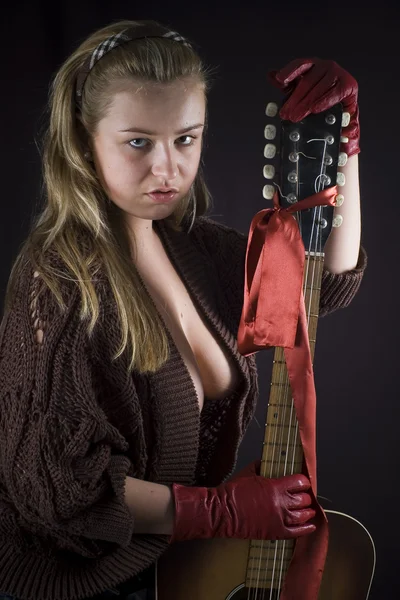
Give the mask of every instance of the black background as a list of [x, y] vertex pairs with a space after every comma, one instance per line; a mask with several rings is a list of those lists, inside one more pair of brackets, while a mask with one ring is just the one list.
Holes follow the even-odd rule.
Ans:
[[[294, 58], [312, 56], [334, 59], [358, 80], [361, 130], [360, 179], [362, 207], [362, 240], [370, 261], [360, 290], [350, 307], [320, 319], [314, 367], [318, 401], [317, 441], [319, 493], [333, 501], [331, 506], [360, 520], [371, 533], [377, 549], [377, 567], [370, 600], [398, 599], [400, 586], [397, 581], [398, 543], [398, 464], [397, 429], [399, 420], [398, 363], [398, 296], [399, 150], [399, 22], [394, 3], [381, 2], [370, 5], [291, 3], [218, 4], [162, 2], [138, 3], [117, 0], [107, 3], [69, 1], [50, 5], [43, 2], [3, 4], [1, 35], [1, 132], [0, 293], [3, 298], [11, 264], [25, 235], [40, 197], [40, 159], [36, 144], [51, 77], [75, 46], [92, 31], [118, 19], [156, 19], [196, 42], [205, 61], [218, 67], [218, 77], [209, 98], [209, 128], [205, 159], [206, 178], [214, 198], [213, 218], [247, 233], [254, 214], [268, 205], [262, 196], [265, 105], [280, 94], [267, 83], [267, 70], [278, 69]], [[260, 404], [241, 448], [237, 469], [260, 455], [273, 356], [271, 349], [257, 354], [260, 380]]]

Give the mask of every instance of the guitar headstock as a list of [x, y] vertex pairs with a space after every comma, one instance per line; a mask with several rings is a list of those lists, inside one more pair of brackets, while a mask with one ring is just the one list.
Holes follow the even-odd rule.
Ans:
[[[343, 113], [342, 105], [338, 104], [324, 112], [309, 115], [298, 123], [279, 119], [279, 106], [274, 103], [268, 103], [265, 115], [271, 118], [264, 131], [264, 136], [267, 141], [264, 151], [264, 156], [269, 161], [264, 167], [264, 177], [269, 180], [269, 184], [265, 185], [263, 191], [264, 198], [271, 199], [278, 187], [281, 206], [286, 207], [337, 183], [339, 191], [336, 206], [340, 206], [344, 199], [340, 192], [340, 187], [344, 185], [344, 175], [337, 170], [347, 162], [347, 154], [340, 153], [341, 131], [348, 117], [348, 113]], [[324, 206], [301, 211], [295, 214], [306, 251], [322, 252], [333, 226], [340, 226], [342, 221], [340, 215], [334, 215], [334, 207]]]

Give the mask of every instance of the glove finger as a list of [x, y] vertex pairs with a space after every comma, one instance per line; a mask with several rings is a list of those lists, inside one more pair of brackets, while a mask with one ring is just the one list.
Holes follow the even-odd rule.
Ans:
[[287, 486], [286, 488], [288, 493], [293, 494], [305, 492], [311, 488], [311, 484], [309, 480], [305, 475], [301, 474], [287, 476]]
[[298, 537], [306, 535], [313, 533], [316, 529], [316, 525], [309, 523], [311, 524], [307, 524], [299, 526], [291, 527], [287, 528], [287, 531], [290, 532], [290, 536], [293, 537]]
[[334, 106], [338, 103], [342, 101], [343, 97], [343, 90], [340, 89], [340, 86], [335, 83], [334, 86], [323, 94], [321, 96], [314, 104], [313, 108], [311, 112], [315, 114], [322, 112]]
[[305, 493], [298, 493], [293, 495], [290, 503], [288, 503], [288, 508], [293, 509], [301, 508], [305, 508], [311, 506], [313, 502], [311, 497], [309, 494]]
[[294, 121], [299, 121], [306, 117], [310, 113], [314, 112], [314, 106], [326, 92], [330, 91], [334, 88], [336, 81], [333, 75], [325, 72], [319, 80], [315, 75], [312, 81], [307, 80], [307, 78], [302, 79], [292, 94], [283, 106], [280, 112], [280, 117]]
[[275, 78], [281, 85], [286, 86], [292, 82], [293, 80], [302, 75], [308, 71], [313, 67], [314, 63], [314, 59], [295, 59], [286, 65], [280, 70], [275, 72]]
[[287, 515], [285, 519], [285, 523], [289, 526], [303, 524], [314, 518], [316, 514], [315, 510], [311, 508], [306, 509], [298, 510], [290, 510]]

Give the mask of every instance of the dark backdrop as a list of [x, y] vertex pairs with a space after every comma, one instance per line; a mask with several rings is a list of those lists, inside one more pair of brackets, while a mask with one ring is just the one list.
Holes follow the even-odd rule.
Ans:
[[[283, 2], [240, 6], [217, 4], [211, 9], [203, 3], [136, 3], [120, 0], [109, 3], [68, 1], [50, 5], [40, 2], [3, 4], [1, 40], [1, 143], [0, 290], [2, 302], [11, 264], [27, 231], [31, 216], [40, 202], [40, 161], [36, 143], [51, 76], [79, 41], [95, 29], [120, 18], [155, 18], [196, 41], [205, 60], [219, 67], [219, 76], [209, 99], [210, 122], [205, 161], [206, 176], [216, 204], [212, 217], [247, 234], [253, 215], [267, 205], [262, 196], [264, 181], [262, 174], [266, 102], [278, 97], [265, 78], [268, 69], [281, 67], [294, 57], [315, 56], [334, 59], [358, 79], [360, 91], [361, 142], [360, 169], [362, 205], [362, 241], [369, 255], [369, 265], [360, 290], [351, 306], [320, 320], [314, 368], [318, 400], [318, 441], [319, 493], [332, 501], [332, 506], [359, 519], [371, 533], [377, 547], [377, 569], [370, 600], [395, 599], [399, 597], [397, 577], [398, 543], [397, 494], [399, 394], [395, 381], [398, 335], [397, 301], [399, 196], [398, 187], [399, 92], [398, 73], [399, 58], [398, 41], [400, 20], [395, 16], [395, 4], [380, 2], [369, 9], [335, 3], [312, 6], [300, 2], [297, 6]], [[241, 448], [238, 469], [260, 455], [264, 418], [268, 399], [272, 350], [258, 353], [261, 397], [258, 410]]]

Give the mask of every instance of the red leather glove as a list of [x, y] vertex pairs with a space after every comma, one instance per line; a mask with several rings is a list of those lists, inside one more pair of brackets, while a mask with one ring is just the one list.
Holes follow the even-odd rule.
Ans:
[[350, 123], [342, 129], [342, 135], [348, 138], [349, 142], [341, 144], [341, 150], [349, 156], [360, 153], [359, 142], [360, 133], [358, 100], [358, 85], [356, 80], [345, 70], [332, 60], [325, 60], [317, 58], [311, 59], [296, 59], [292, 61], [279, 71], [272, 71], [268, 74], [271, 82], [285, 93], [290, 94], [280, 111], [280, 118], [294, 122], [300, 121], [311, 113], [315, 114], [326, 110], [339, 102], [343, 104], [343, 111], [350, 113]]
[[310, 487], [310, 481], [303, 475], [291, 475], [275, 479], [270, 479], [254, 474], [249, 474], [224, 483], [214, 488], [200, 487], [188, 487], [173, 483], [172, 489], [175, 506], [174, 528], [170, 542], [194, 539], [219, 537], [247, 539], [288, 539], [312, 533], [316, 527], [308, 521], [315, 516], [315, 511], [311, 506], [312, 500], [307, 491]]

